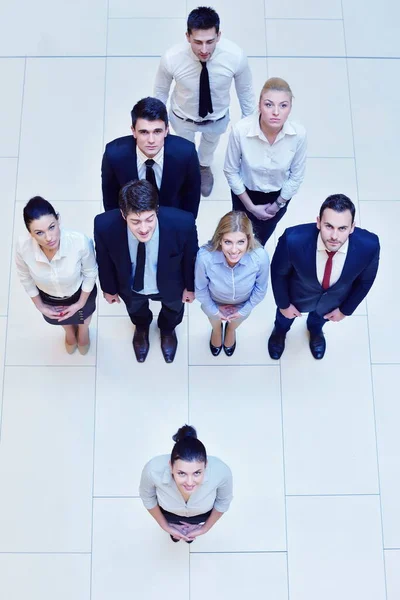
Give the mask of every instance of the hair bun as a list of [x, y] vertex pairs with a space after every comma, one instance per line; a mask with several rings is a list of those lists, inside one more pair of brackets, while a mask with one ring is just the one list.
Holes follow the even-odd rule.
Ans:
[[173, 441], [178, 442], [185, 438], [186, 437], [192, 437], [196, 439], [197, 439], [197, 433], [194, 427], [193, 427], [186, 424], [180, 428], [172, 437]]

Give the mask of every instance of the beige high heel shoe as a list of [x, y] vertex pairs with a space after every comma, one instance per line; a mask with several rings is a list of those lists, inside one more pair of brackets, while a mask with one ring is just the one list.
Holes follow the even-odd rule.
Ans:
[[65, 348], [68, 354], [70, 354], [70, 355], [74, 353], [77, 347], [77, 345], [76, 343], [71, 345], [66, 342], [66, 339], [65, 341]]

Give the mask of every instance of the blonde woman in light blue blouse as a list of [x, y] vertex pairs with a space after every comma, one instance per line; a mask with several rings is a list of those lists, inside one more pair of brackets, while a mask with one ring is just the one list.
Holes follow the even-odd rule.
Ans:
[[[226, 356], [232, 356], [236, 347], [236, 329], [249, 315], [254, 307], [264, 299], [267, 290], [269, 271], [269, 258], [267, 253], [255, 238], [251, 222], [244, 212], [231, 211], [222, 217], [211, 240], [199, 250], [196, 261], [195, 274], [195, 289], [196, 297], [201, 303], [201, 307], [211, 322], [212, 330], [209, 347], [213, 356], [218, 356], [223, 348]], [[223, 323], [225, 323], [225, 329], [223, 333]]]

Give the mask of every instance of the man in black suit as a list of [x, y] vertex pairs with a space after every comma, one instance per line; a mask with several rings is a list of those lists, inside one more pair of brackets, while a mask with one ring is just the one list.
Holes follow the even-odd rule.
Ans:
[[137, 180], [126, 184], [121, 190], [119, 198], [120, 209], [115, 209], [96, 216], [94, 227], [94, 234], [100, 282], [104, 297], [108, 303], [124, 301], [129, 315], [135, 326], [133, 345], [138, 362], [145, 362], [149, 349], [149, 328], [153, 315], [149, 308], [149, 299], [160, 300], [162, 306], [158, 319], [161, 338], [161, 348], [166, 363], [174, 361], [177, 345], [175, 328], [182, 320], [184, 312], [184, 302], [192, 302], [194, 298], [194, 264], [198, 248], [196, 225], [192, 214], [172, 207], [159, 207], [157, 190], [147, 180]]
[[336, 194], [328, 197], [322, 205], [316, 225], [312, 223], [288, 228], [280, 238], [271, 265], [271, 278], [275, 300], [277, 306], [275, 326], [268, 342], [268, 348], [271, 358], [279, 359], [284, 351], [286, 335], [296, 317], [300, 317], [302, 312], [308, 312], [307, 326], [310, 337], [310, 349], [314, 359], [322, 359], [326, 349], [326, 343], [322, 328], [328, 320], [337, 322], [352, 314], [368, 293], [375, 279], [378, 268], [380, 247], [378, 237], [369, 231], [356, 227], [354, 221], [355, 207], [349, 198], [342, 194]]
[[166, 106], [159, 99], [148, 97], [139, 101], [133, 108], [131, 112], [132, 123], [131, 130], [133, 135], [115, 139], [106, 145], [102, 163], [102, 180], [103, 204], [106, 211], [118, 208], [119, 189], [129, 181], [137, 179], [146, 179], [159, 189], [159, 205], [178, 208], [192, 213], [196, 219], [200, 200], [200, 168], [195, 146], [192, 142], [168, 133], [168, 118]]

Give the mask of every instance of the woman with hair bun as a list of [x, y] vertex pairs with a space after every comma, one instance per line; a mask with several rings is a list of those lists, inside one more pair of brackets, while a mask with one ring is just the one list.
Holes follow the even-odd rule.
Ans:
[[[269, 258], [267, 252], [254, 237], [251, 221], [244, 212], [231, 211], [221, 218], [211, 240], [198, 251], [195, 269], [195, 287], [196, 299], [201, 302], [201, 308], [209, 318], [212, 328], [209, 345], [212, 356], [218, 356], [223, 348], [228, 357], [232, 356], [236, 347], [236, 329], [250, 314], [253, 309], [266, 296], [269, 273]], [[223, 321], [226, 325], [223, 333]]]
[[170, 534], [172, 541], [176, 542], [183, 540], [190, 544], [197, 536], [207, 533], [228, 509], [232, 499], [232, 475], [228, 466], [218, 458], [207, 455], [204, 445], [197, 437], [196, 429], [184, 424], [172, 438], [175, 442], [171, 454], [158, 456], [150, 460], [144, 467], [141, 478], [139, 493], [144, 505], [163, 530]]
[[40, 196], [36, 196], [27, 203], [23, 211], [24, 222], [29, 234], [22, 237], [18, 240], [16, 251], [16, 265], [20, 281], [33, 302], [48, 323], [62, 326], [65, 331], [65, 346], [67, 353], [72, 354], [77, 348], [82, 355], [87, 354], [90, 346], [89, 327], [91, 316], [95, 309], [97, 268], [93, 242], [81, 233], [60, 228], [59, 215], [51, 204]]
[[289, 84], [281, 78], [274, 77], [267, 80], [260, 93], [258, 112], [241, 120], [232, 127], [224, 165], [224, 172], [231, 190], [233, 210], [245, 210], [253, 224], [256, 236], [263, 246], [271, 236], [279, 221], [285, 214], [289, 201], [297, 192], [304, 178], [307, 144], [305, 129], [300, 123], [288, 120], [291, 111], [293, 94]]

